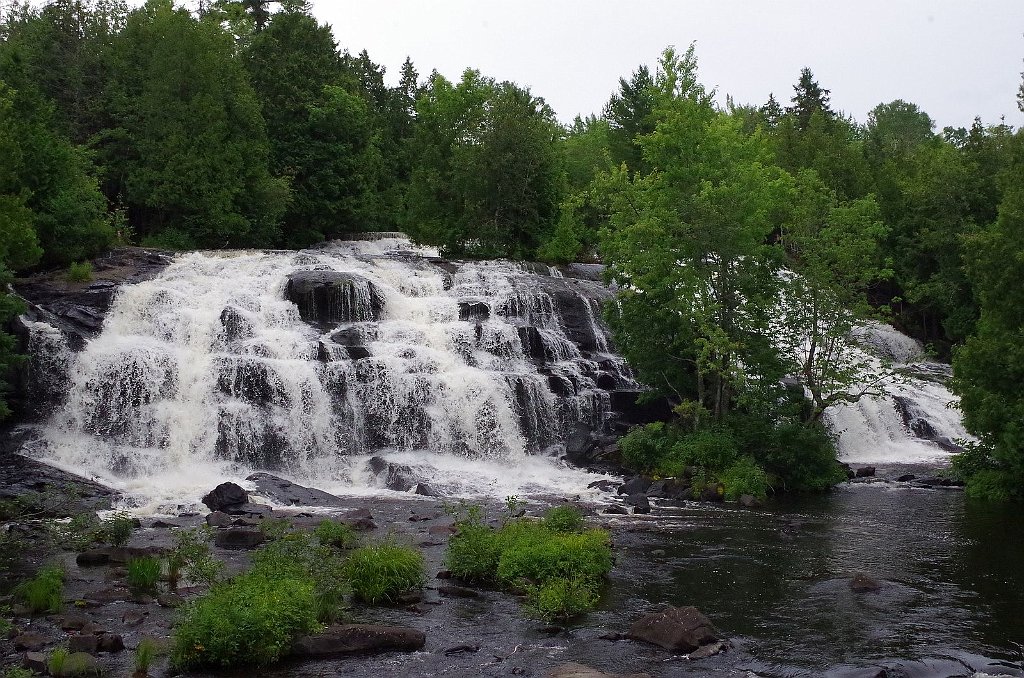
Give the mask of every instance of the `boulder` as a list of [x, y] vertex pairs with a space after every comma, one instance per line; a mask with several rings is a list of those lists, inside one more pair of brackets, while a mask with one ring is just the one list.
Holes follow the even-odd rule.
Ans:
[[616, 505], [611, 505], [604, 508], [603, 512], [607, 515], [628, 515], [628, 509], [622, 506]]
[[466, 598], [476, 598], [480, 597], [480, 593], [477, 591], [469, 588], [453, 585], [443, 585], [438, 587], [438, 594], [445, 597]]
[[375, 456], [368, 461], [369, 469], [373, 475], [382, 480], [383, 486], [389, 489], [403, 492], [412, 489], [417, 483], [414, 472], [410, 466], [391, 463], [381, 457]]
[[597, 489], [603, 492], [610, 492], [616, 489], [618, 484], [611, 480], [606, 479], [592, 482], [588, 484], [587, 489]]
[[208, 526], [213, 527], [225, 527], [231, 524], [233, 518], [227, 514], [221, 511], [214, 511], [206, 516], [205, 520]]
[[554, 668], [548, 671], [545, 678], [650, 678], [650, 675], [646, 673], [616, 674], [605, 673], [591, 667], [572, 662]]
[[720, 483], [715, 484], [709, 484], [700, 492], [700, 501], [719, 502], [724, 501], [725, 487]]
[[356, 273], [327, 270], [315, 271], [298, 271], [290, 275], [285, 290], [285, 297], [297, 305], [302, 321], [324, 324], [377, 321], [381, 318], [385, 303], [385, 298], [376, 285], [366, 278]]
[[617, 489], [617, 494], [622, 495], [631, 495], [639, 493], [646, 493], [653, 483], [652, 479], [646, 476], [640, 475], [628, 479]]
[[318, 489], [305, 487], [271, 474], [263, 472], [258, 472], [246, 477], [247, 481], [254, 483], [254, 493], [271, 500], [277, 504], [295, 506], [328, 507], [337, 507], [343, 504], [342, 500], [336, 496]]
[[859, 478], [866, 477], [871, 477], [875, 476], [876, 471], [875, 467], [871, 466], [864, 466], [856, 469], [855, 473], [855, 477]]
[[882, 587], [881, 583], [875, 579], [863, 573], [856, 573], [851, 579], [849, 583], [850, 589], [856, 593], [866, 593], [879, 591]]
[[441, 496], [433, 487], [426, 483], [417, 483], [413, 489], [414, 494], [424, 496], [433, 497], [437, 497]]
[[757, 498], [752, 495], [745, 494], [740, 496], [738, 503], [742, 506], [748, 508], [757, 508], [762, 506], [762, 502]]
[[651, 511], [651, 506], [648, 498], [645, 494], [639, 493], [628, 495], [626, 502], [627, 504], [633, 507], [634, 513], [641, 514], [649, 514]]
[[425, 646], [425, 634], [420, 630], [408, 627], [386, 626], [363, 624], [332, 625], [319, 634], [302, 637], [292, 644], [292, 653], [297, 657], [311, 659], [324, 659], [353, 654], [377, 653], [392, 651], [417, 651]]
[[106, 633], [99, 636], [98, 651], [102, 652], [115, 653], [123, 651], [125, 648], [122, 636], [118, 634], [112, 634]]
[[226, 482], [219, 485], [212, 491], [202, 498], [202, 503], [206, 505], [211, 511], [223, 511], [226, 509], [240, 506], [248, 502], [248, 493], [237, 484], [230, 482]]
[[375, 529], [377, 527], [373, 520], [372, 514], [368, 509], [362, 508], [358, 508], [350, 511], [341, 517], [341, 521], [354, 529], [359, 531]]
[[520, 326], [517, 331], [524, 355], [539, 364], [546, 363], [546, 354], [544, 340], [537, 327], [531, 326]]
[[245, 550], [254, 548], [265, 541], [265, 535], [260, 529], [252, 528], [230, 528], [218, 531], [215, 540], [215, 545], [220, 548], [235, 550]]
[[48, 675], [48, 660], [47, 655], [41, 652], [30, 651], [23, 656], [22, 663], [22, 667], [40, 675]]
[[91, 549], [87, 551], [79, 553], [76, 557], [76, 564], [80, 567], [93, 567], [107, 565], [110, 561], [109, 555], [105, 549]]
[[224, 508], [223, 512], [231, 516], [239, 516], [247, 518], [265, 518], [270, 516], [272, 512], [272, 508], [266, 505], [248, 502], [243, 504]]
[[654, 497], [673, 500], [679, 500], [685, 497], [689, 488], [689, 483], [679, 479], [673, 478], [667, 478], [652, 483], [645, 493], [650, 497]]
[[634, 623], [627, 634], [628, 638], [657, 645], [669, 651], [681, 653], [690, 653], [705, 645], [716, 642], [719, 638], [710, 620], [693, 606], [679, 608], [671, 607], [662, 612], [646, 614]]
[[61, 620], [61, 629], [67, 631], [80, 630], [88, 624], [92, 623], [92, 618], [87, 615], [73, 612], [64, 616]]
[[89, 634], [71, 636], [68, 640], [68, 648], [71, 653], [82, 653], [93, 654], [98, 651], [99, 641], [98, 636]]
[[905, 474], [896, 478], [896, 482], [907, 482], [915, 480], [917, 476], [913, 474]]
[[38, 634], [27, 632], [16, 636], [13, 641], [15, 650], [20, 651], [26, 651], [35, 652], [44, 648], [50, 641], [44, 637]]
[[458, 301], [459, 311], [459, 319], [463, 321], [480, 321], [487, 320], [491, 314], [491, 309], [487, 303], [479, 301]]

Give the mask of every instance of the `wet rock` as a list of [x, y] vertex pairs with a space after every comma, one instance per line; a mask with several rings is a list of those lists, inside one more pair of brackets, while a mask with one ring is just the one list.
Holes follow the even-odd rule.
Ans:
[[453, 576], [450, 570], [441, 570], [437, 573], [436, 578], [439, 579], [449, 579]]
[[725, 487], [720, 483], [715, 484], [710, 484], [703, 489], [700, 494], [700, 501], [717, 502], [725, 501], [724, 500]]
[[672, 500], [679, 500], [685, 497], [689, 489], [690, 485], [684, 480], [673, 478], [667, 478], [652, 483], [645, 493], [650, 497], [655, 497]]
[[394, 464], [376, 456], [369, 459], [368, 468], [372, 474], [382, 480], [383, 486], [389, 489], [399, 491], [407, 491], [413, 488], [418, 482], [411, 467], [404, 465]]
[[157, 602], [161, 607], [170, 608], [177, 608], [181, 606], [185, 603], [185, 599], [181, 595], [174, 593], [163, 593], [157, 596]]
[[588, 489], [597, 489], [604, 492], [610, 492], [616, 489], [618, 484], [614, 481], [610, 480], [598, 480], [587, 485]]
[[71, 653], [83, 653], [94, 654], [98, 649], [99, 639], [96, 635], [89, 634], [85, 635], [79, 635], [71, 636], [68, 640], [68, 648]]
[[745, 494], [740, 496], [738, 503], [742, 506], [748, 508], [758, 508], [762, 506], [762, 502], [757, 498], [752, 495]]
[[491, 310], [488, 304], [484, 302], [474, 301], [458, 301], [459, 311], [459, 319], [463, 321], [480, 321], [487, 320], [491, 314]]
[[126, 610], [121, 617], [122, 624], [126, 626], [136, 626], [140, 624], [145, 620], [147, 613], [139, 610]]
[[246, 517], [251, 518], [265, 518], [271, 515], [272, 511], [271, 507], [264, 504], [259, 504], [247, 502], [242, 504], [230, 507], [226, 507], [222, 510], [229, 515]]
[[214, 511], [206, 516], [205, 520], [208, 526], [213, 527], [228, 527], [232, 522], [233, 518], [227, 514], [221, 511]]
[[103, 674], [103, 667], [96, 658], [85, 652], [74, 652], [67, 657], [65, 664], [65, 668], [61, 673], [53, 674], [61, 678], [69, 678], [73, 676], [97, 676]]
[[80, 630], [88, 624], [92, 623], [92, 618], [88, 615], [77, 613], [70, 613], [61, 618], [61, 628], [66, 631]]
[[410, 627], [382, 626], [362, 624], [333, 625], [321, 633], [297, 639], [292, 647], [292, 652], [296, 657], [312, 659], [323, 659], [358, 653], [376, 653], [390, 651], [417, 651], [424, 647], [426, 638], [422, 631]]
[[42, 649], [49, 644], [49, 640], [38, 634], [26, 632], [18, 635], [14, 638], [14, 648], [18, 651], [30, 651], [34, 652]]
[[224, 511], [226, 509], [240, 506], [248, 502], [248, 493], [237, 484], [230, 482], [226, 482], [219, 485], [212, 491], [202, 498], [202, 503], [206, 505], [211, 511]]
[[452, 525], [432, 525], [427, 530], [428, 534], [435, 536], [442, 536], [447, 537], [456, 534], [459, 529]]
[[467, 598], [476, 598], [480, 597], [480, 593], [472, 589], [454, 585], [443, 585], [438, 587], [438, 594], [444, 597]]
[[617, 489], [617, 494], [622, 495], [631, 495], [646, 492], [653, 482], [651, 478], [642, 475], [638, 475], [628, 479]]
[[681, 608], [671, 607], [662, 612], [647, 614], [635, 622], [629, 630], [627, 636], [631, 639], [653, 644], [673, 652], [690, 653], [705, 645], [716, 642], [719, 638], [710, 620], [695, 607], [690, 606]]
[[235, 550], [245, 550], [254, 548], [264, 542], [265, 536], [261, 530], [253, 528], [228, 528], [218, 532], [215, 539], [215, 545], [221, 548]]
[[603, 510], [604, 514], [611, 515], [628, 515], [629, 511], [625, 507], [618, 505], [612, 505], [604, 508]]
[[634, 513], [643, 514], [648, 514], [651, 510], [651, 506], [648, 498], [646, 495], [639, 493], [628, 495], [626, 503], [633, 507]]
[[538, 329], [532, 326], [520, 326], [517, 331], [524, 355], [540, 365], [546, 363], [546, 353], [543, 338]]
[[849, 582], [849, 586], [852, 591], [856, 593], [861, 593], [876, 592], [881, 590], [882, 586], [880, 582], [865, 574], [857, 572]]
[[46, 654], [34, 651], [30, 651], [25, 654], [22, 659], [22, 667], [41, 675], [48, 675], [48, 659]]
[[442, 496], [427, 483], [417, 483], [413, 490], [414, 494], [431, 497], [438, 497]]
[[373, 520], [373, 515], [367, 508], [354, 509], [350, 511], [341, 518], [342, 522], [356, 530], [361, 531], [376, 529], [377, 526]]
[[907, 482], [915, 480], [917, 476], [913, 474], [905, 474], [900, 476], [895, 480], [898, 482]]
[[546, 674], [546, 678], [650, 678], [650, 675], [646, 673], [620, 674], [612, 674], [603, 672], [588, 666], [572, 662], [574, 663], [567, 663], [552, 669]]
[[260, 472], [249, 476], [245, 479], [255, 484], [254, 492], [278, 504], [293, 506], [332, 507], [342, 506], [343, 502], [339, 497], [317, 489], [305, 487], [268, 473]]
[[474, 653], [479, 651], [480, 647], [479, 645], [467, 644], [462, 644], [447, 648], [443, 652], [446, 656], [450, 656], [459, 654]]
[[149, 527], [156, 529], [165, 529], [181, 527], [179, 524], [171, 522], [158, 519], [153, 522]]
[[647, 395], [645, 391], [633, 390], [616, 390], [610, 392], [611, 400], [611, 410], [617, 414], [616, 420], [621, 424], [626, 426], [641, 425], [670, 419], [672, 415], [672, 404], [666, 399], [660, 398], [640, 403], [641, 397]]
[[716, 655], [726, 650], [729, 647], [727, 641], [719, 641], [704, 645], [688, 654], [688, 658], [692, 660], [702, 659]]
[[123, 651], [125, 648], [122, 636], [118, 634], [113, 634], [107, 633], [99, 636], [99, 640], [97, 649], [101, 652], [115, 653]]
[[439, 511], [431, 511], [422, 513], [417, 511], [414, 509], [408, 519], [411, 522], [422, 522], [436, 519], [444, 515]]
[[844, 474], [846, 475], [847, 479], [852, 479], [856, 477], [856, 473], [848, 463], [842, 462], [836, 462]]
[[298, 307], [300, 316], [304, 321], [325, 324], [374, 321], [380, 320], [385, 304], [385, 298], [378, 288], [368, 279], [355, 273], [326, 270], [316, 271], [300, 271], [290, 274], [284, 296]]
[[80, 553], [76, 557], [76, 564], [80, 567], [95, 567], [109, 564], [110, 558], [105, 549], [93, 549]]
[[875, 476], [876, 471], [875, 467], [871, 466], [864, 466], [856, 469], [855, 473], [855, 477], [860, 478], [867, 477], [871, 477]]

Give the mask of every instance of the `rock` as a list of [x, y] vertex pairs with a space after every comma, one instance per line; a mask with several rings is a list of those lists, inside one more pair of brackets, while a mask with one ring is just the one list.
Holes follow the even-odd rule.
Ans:
[[[517, 331], [524, 355], [532, 360], [539, 365], [543, 365], [546, 361], [546, 351], [543, 337], [537, 327], [530, 326], [519, 326]], [[559, 387], [555, 384], [551, 384], [553, 390], [557, 393], [564, 389]], [[562, 391], [561, 395], [568, 395]]]
[[325, 324], [375, 321], [380, 320], [385, 304], [385, 297], [370, 280], [355, 273], [326, 270], [314, 271], [300, 271], [290, 274], [284, 296], [298, 306], [300, 316], [304, 321]]
[[421, 496], [438, 497], [441, 495], [428, 484], [424, 483], [417, 483], [414, 488], [414, 494], [421, 495]]
[[491, 309], [487, 303], [478, 301], [458, 301], [459, 311], [459, 319], [462, 321], [480, 321], [487, 320], [491, 314]]
[[25, 654], [22, 659], [22, 667], [31, 671], [37, 674], [44, 675], [48, 675], [48, 659], [46, 654], [34, 651], [30, 651]]
[[443, 585], [438, 587], [438, 593], [442, 596], [446, 597], [469, 598], [476, 598], [480, 597], [480, 593], [472, 589], [453, 585]]
[[725, 487], [720, 483], [715, 484], [710, 484], [703, 489], [700, 494], [700, 501], [719, 502], [724, 501], [724, 495]]
[[652, 483], [645, 493], [650, 497], [655, 497], [673, 500], [678, 500], [686, 498], [690, 487], [689, 483], [683, 480], [674, 478], [668, 478]]
[[109, 555], [105, 549], [91, 549], [81, 553], [76, 556], [76, 564], [80, 567], [93, 567], [107, 565], [110, 561]]
[[688, 658], [692, 660], [702, 659], [716, 655], [724, 651], [728, 648], [728, 643], [725, 641], [717, 641], [717, 642], [706, 644], [688, 654]]
[[185, 599], [181, 595], [174, 593], [163, 593], [157, 596], [157, 602], [161, 607], [170, 608], [177, 608], [181, 606], [185, 603]]
[[606, 492], [610, 492], [616, 489], [617, 483], [611, 480], [598, 480], [587, 485], [588, 489], [597, 489]]
[[77, 613], [69, 613], [62, 618], [61, 623], [61, 628], [66, 631], [80, 630], [88, 624], [92, 623], [92, 618], [88, 615]]
[[417, 483], [414, 472], [410, 466], [390, 463], [381, 457], [375, 456], [369, 460], [368, 467], [372, 474], [382, 480], [383, 486], [389, 489], [403, 492], [412, 489]]
[[852, 469], [848, 463], [842, 462], [836, 462], [844, 474], [846, 475], [847, 479], [852, 479], [856, 477], [856, 472]]
[[98, 651], [102, 652], [115, 653], [123, 651], [125, 648], [122, 636], [118, 634], [112, 634], [106, 633], [99, 636]]
[[252, 518], [264, 518], [270, 516], [272, 512], [272, 508], [264, 504], [259, 504], [247, 502], [242, 504], [224, 508], [223, 511], [229, 515], [234, 516], [240, 516]]
[[277, 504], [293, 506], [328, 507], [338, 507], [343, 505], [343, 501], [339, 497], [317, 489], [305, 487], [268, 473], [259, 472], [249, 475], [246, 480], [255, 484], [254, 493], [271, 500]]
[[443, 570], [439, 570], [435, 577], [438, 579], [449, 579], [453, 576], [450, 570], [444, 569]]
[[88, 634], [86, 635], [77, 635], [71, 636], [68, 640], [68, 649], [73, 653], [83, 653], [94, 654], [98, 649], [99, 639], [96, 635]]
[[56, 675], [62, 678], [69, 678], [73, 676], [97, 676], [103, 674], [103, 668], [96, 658], [85, 652], [74, 652], [69, 655], [65, 661], [65, 667], [63, 671]]
[[631, 639], [654, 644], [672, 652], [685, 653], [693, 652], [702, 646], [719, 640], [712, 624], [697, 608], [691, 606], [681, 608], [671, 607], [662, 612], [647, 614], [635, 622], [629, 630], [627, 636]]
[[550, 670], [545, 674], [547, 678], [650, 678], [650, 675], [646, 673], [620, 674], [613, 674], [602, 672], [591, 667], [573, 662], [564, 664]]
[[127, 610], [122, 614], [121, 621], [126, 626], [135, 626], [141, 624], [145, 619], [148, 613], [138, 610]]
[[625, 502], [634, 508], [634, 513], [641, 514], [649, 514], [651, 511], [651, 506], [647, 496], [640, 493], [629, 495]]
[[895, 480], [898, 482], [907, 482], [915, 480], [917, 476], [913, 474], [905, 474], [900, 476]]
[[658, 421], [666, 421], [672, 417], [672, 405], [666, 398], [659, 398], [642, 403], [638, 402], [647, 392], [638, 390], [616, 390], [610, 392], [611, 400], [611, 410], [618, 414], [617, 421], [621, 424], [627, 426], [642, 425]]
[[41, 650], [49, 643], [49, 640], [38, 634], [27, 632], [18, 635], [13, 639], [15, 651], [28, 651], [35, 652]]
[[876, 471], [875, 467], [871, 466], [864, 466], [856, 469], [855, 473], [855, 477], [859, 478], [866, 477], [871, 477], [875, 476]]
[[742, 506], [748, 508], [758, 508], [762, 506], [762, 502], [757, 498], [752, 495], [745, 494], [740, 496], [738, 503]]
[[882, 587], [881, 583], [869, 576], [862, 573], [856, 573], [849, 582], [849, 586], [852, 591], [856, 593], [862, 593], [875, 592], [879, 591]]
[[603, 513], [609, 515], [628, 515], [629, 511], [625, 507], [618, 505], [611, 505], [604, 508]]
[[228, 528], [218, 532], [215, 539], [215, 545], [220, 548], [235, 550], [244, 550], [251, 549], [263, 543], [265, 536], [261, 530], [254, 528]]
[[451, 646], [443, 651], [446, 656], [450, 656], [458, 654], [471, 653], [479, 652], [480, 645], [466, 644]]
[[628, 479], [617, 489], [617, 494], [633, 495], [639, 493], [646, 493], [653, 483], [652, 479], [646, 476], [639, 475]]
[[248, 493], [237, 484], [230, 482], [226, 482], [219, 485], [212, 491], [202, 498], [202, 503], [206, 505], [212, 511], [222, 511], [228, 508], [239, 506], [248, 503]]
[[650, 551], [650, 555], [657, 557], [662, 557], [666, 555], [666, 551], [663, 549], [654, 549]]
[[221, 511], [214, 511], [206, 516], [205, 520], [208, 526], [213, 527], [226, 527], [232, 523], [232, 517]]
[[376, 529], [376, 524], [374, 523], [372, 514], [368, 509], [362, 508], [358, 508], [350, 511], [342, 517], [340, 521], [358, 531]]
[[171, 522], [158, 519], [153, 522], [150, 526], [151, 528], [160, 529], [164, 529], [181, 527], [179, 524]]
[[439, 511], [420, 512], [414, 509], [413, 509], [408, 519], [411, 522], [422, 522], [436, 519], [444, 515]]
[[323, 659], [358, 653], [376, 653], [390, 651], [417, 651], [425, 646], [425, 634], [420, 630], [408, 627], [382, 626], [363, 624], [333, 625], [321, 633], [301, 638], [293, 642], [292, 653], [299, 658]]

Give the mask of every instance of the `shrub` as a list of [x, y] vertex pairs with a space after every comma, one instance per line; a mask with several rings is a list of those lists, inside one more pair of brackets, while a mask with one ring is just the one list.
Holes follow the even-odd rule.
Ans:
[[29, 669], [21, 667], [9, 667], [4, 673], [4, 678], [35, 678], [38, 674]]
[[260, 523], [260, 529], [268, 540], [273, 541], [283, 538], [289, 531], [292, 527], [292, 523], [288, 520], [284, 518], [265, 518]]
[[537, 617], [546, 622], [569, 618], [580, 615], [593, 608], [599, 600], [598, 588], [593, 581], [580, 577], [570, 578], [556, 577], [529, 589], [527, 607]]
[[766, 497], [768, 488], [767, 476], [762, 468], [756, 464], [752, 458], [745, 456], [739, 459], [723, 473], [718, 478], [725, 488], [725, 499], [732, 501], [737, 500], [743, 495], [750, 495], [762, 499]]
[[20, 600], [34, 613], [42, 612], [57, 613], [61, 608], [65, 570], [59, 565], [50, 565], [40, 569], [34, 578], [18, 585], [14, 590], [14, 595]]
[[338, 548], [346, 548], [353, 545], [358, 540], [355, 531], [348, 525], [337, 521], [325, 520], [318, 524], [314, 530], [314, 534], [321, 544], [327, 546], [332, 546]]
[[82, 550], [102, 539], [102, 523], [94, 513], [83, 513], [75, 516], [66, 522], [50, 522], [50, 529], [53, 538], [59, 546], [69, 550]]
[[467, 581], [485, 581], [493, 579], [501, 553], [499, 541], [494, 530], [479, 520], [459, 523], [457, 533], [450, 539], [445, 559], [445, 564], [454, 576]]
[[354, 594], [360, 600], [372, 604], [396, 602], [399, 595], [412, 589], [420, 588], [425, 582], [423, 555], [414, 548], [398, 544], [392, 541], [385, 541], [377, 544], [361, 547], [352, 552], [345, 564], [345, 570]]
[[731, 466], [737, 459], [739, 452], [735, 438], [727, 428], [707, 428], [687, 435], [674, 444], [668, 457], [655, 470], [660, 472], [659, 475], [680, 475], [684, 467], [691, 466], [705, 469], [713, 473], [723, 471]]
[[109, 518], [102, 521], [100, 527], [100, 533], [104, 541], [114, 546], [124, 546], [130, 540], [135, 528], [135, 520], [128, 512], [116, 512]]
[[172, 588], [176, 587], [182, 574], [191, 582], [211, 585], [220, 578], [225, 564], [212, 556], [208, 542], [210, 535], [209, 528], [195, 528], [193, 529], [180, 529], [174, 532], [174, 548], [168, 555], [168, 578]]
[[622, 438], [618, 442], [622, 455], [623, 461], [628, 468], [643, 472], [651, 472], [667, 459], [677, 436], [672, 427], [660, 422], [656, 422], [643, 426], [634, 427]]
[[292, 641], [298, 636], [316, 631], [320, 628], [315, 615], [314, 584], [310, 581], [286, 577], [271, 578], [260, 572], [249, 572], [230, 581], [217, 584], [205, 595], [182, 608], [176, 627], [171, 657], [172, 663], [178, 669], [205, 666], [232, 667], [250, 665], [267, 665], [277, 660], [288, 651]]
[[52, 651], [47, 661], [47, 668], [51, 676], [63, 676], [68, 668], [68, 660], [71, 655], [68, 649], [60, 647]]
[[268, 544], [254, 554], [252, 572], [272, 578], [285, 576], [312, 582], [314, 589], [314, 611], [317, 619], [323, 623], [331, 623], [339, 617], [344, 603], [344, 598], [350, 591], [345, 571], [345, 564], [335, 549], [316, 543], [309, 534], [298, 533], [287, 535], [280, 540]]
[[67, 274], [67, 279], [72, 282], [87, 282], [92, 279], [93, 269], [91, 262], [85, 261], [81, 262], [74, 262], [70, 264]]
[[583, 525], [583, 517], [581, 512], [575, 507], [566, 505], [551, 508], [545, 514], [543, 524], [549, 529], [558, 532], [575, 532], [580, 530]]
[[160, 648], [154, 639], [146, 637], [142, 639], [139, 643], [135, 652], [134, 664], [136, 671], [146, 674], [150, 668], [153, 662], [160, 652]]
[[139, 593], [149, 593], [154, 592], [161, 573], [161, 560], [154, 556], [143, 557], [130, 559], [127, 564], [127, 582], [132, 591]]
[[590, 530], [586, 532], [568, 534], [553, 532], [542, 525], [523, 521], [509, 525], [497, 533], [502, 549], [495, 575], [500, 582], [512, 587], [527, 590], [530, 584], [543, 583], [550, 579], [580, 577], [599, 582], [610, 569], [612, 565], [607, 533], [601, 530]]

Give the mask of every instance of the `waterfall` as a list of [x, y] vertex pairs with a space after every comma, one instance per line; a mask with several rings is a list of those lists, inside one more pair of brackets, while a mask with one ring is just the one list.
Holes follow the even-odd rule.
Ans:
[[[482, 493], [497, 496], [531, 491], [578, 492], [593, 478], [556, 460], [560, 442], [578, 422], [599, 428], [608, 416], [609, 390], [637, 388], [621, 358], [612, 354], [598, 310], [609, 291], [596, 281], [551, 275], [549, 268], [509, 262], [446, 262], [390, 233], [391, 237], [333, 244], [298, 252], [195, 252], [179, 256], [155, 278], [118, 289], [99, 335], [77, 353], [47, 345], [46, 354], [64, 368], [64, 401], [53, 405], [37, 455], [56, 465], [98, 477], [150, 503], [189, 503], [219, 481], [266, 469], [336, 492], [379, 492], [382, 479], [368, 470], [368, 456], [378, 455], [452, 494]], [[34, 322], [31, 335], [56, 346], [53, 327]]]

